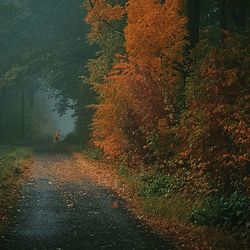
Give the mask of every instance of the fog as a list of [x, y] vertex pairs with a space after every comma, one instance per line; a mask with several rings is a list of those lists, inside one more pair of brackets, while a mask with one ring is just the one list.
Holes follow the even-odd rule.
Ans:
[[[39, 107], [42, 103], [43, 108], [43, 112], [38, 112], [37, 115], [37, 119], [41, 121], [42, 120], [43, 122], [42, 136], [52, 136], [54, 132], [54, 131], [59, 129], [61, 132], [61, 138], [63, 139], [68, 134], [74, 131], [75, 124], [74, 111], [72, 108], [68, 108], [63, 115], [60, 115], [56, 109], [58, 101], [58, 98], [56, 98], [57, 91], [52, 89], [49, 89], [41, 88], [35, 92], [35, 101], [36, 105], [34, 106], [34, 110], [38, 110], [41, 108]], [[44, 117], [39, 117], [39, 116], [43, 116]]]
[[[87, 63], [88, 59], [93, 57], [97, 49], [89, 46], [86, 37], [90, 27], [83, 22], [86, 12], [81, 6], [83, 0], [45, 0], [41, 1], [27, 0], [0, 0], [0, 46], [1, 50], [0, 57], [0, 143], [25, 142], [36, 140], [52, 135], [56, 129], [61, 130], [62, 138], [72, 131], [76, 132], [78, 138], [89, 138], [89, 125], [91, 124], [92, 114], [86, 107], [94, 102], [94, 98], [89, 88], [79, 77], [85, 74], [84, 67]], [[76, 110], [72, 109], [68, 102], [72, 103]], [[58, 104], [61, 108], [58, 113]]]

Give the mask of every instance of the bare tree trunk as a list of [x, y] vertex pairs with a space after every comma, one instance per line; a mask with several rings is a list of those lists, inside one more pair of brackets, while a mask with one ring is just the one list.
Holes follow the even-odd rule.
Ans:
[[220, 25], [222, 30], [224, 31], [229, 30], [228, 17], [228, 9], [227, 0], [220, 0], [219, 2], [220, 18]]
[[241, 0], [239, 4], [239, 9], [237, 15], [237, 20], [236, 24], [239, 30], [244, 30], [246, 27], [247, 10], [248, 8], [248, 0]]

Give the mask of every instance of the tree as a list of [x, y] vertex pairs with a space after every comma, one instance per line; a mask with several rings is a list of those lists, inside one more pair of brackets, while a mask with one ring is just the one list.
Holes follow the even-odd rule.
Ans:
[[[58, 112], [62, 113], [69, 108], [72, 108], [72, 102], [76, 108], [76, 112], [75, 116], [80, 117], [80, 112], [77, 112], [84, 106], [92, 102], [93, 98], [90, 89], [86, 87], [82, 88], [82, 82], [78, 77], [83, 74], [83, 68], [88, 58], [94, 55], [96, 48], [90, 49], [85, 40], [84, 35], [89, 28], [81, 23], [84, 13], [80, 7], [81, 0], [72, 2], [65, 0], [58, 2], [46, 0], [41, 2], [31, 1], [14, 1], [10, 0], [10, 4], [1, 4], [0, 10], [1, 14], [0, 40], [2, 51], [0, 58], [0, 91], [13, 93], [12, 89], [20, 93], [19, 96], [22, 96], [21, 92], [25, 91], [25, 98], [28, 100], [26, 93], [30, 93], [29, 89], [34, 89], [39, 90], [39, 82], [47, 82], [52, 88], [56, 89], [60, 96], [58, 106]], [[78, 127], [87, 127], [90, 122], [91, 114], [83, 119], [79, 118], [79, 121], [85, 122]], [[21, 123], [16, 123], [16, 130], [23, 130]], [[17, 100], [12, 102], [13, 107], [20, 104]], [[32, 78], [33, 84], [30, 84], [27, 77]], [[86, 95], [84, 102], [82, 100], [82, 95]], [[6, 121], [6, 117], [2, 118]]]
[[193, 47], [199, 41], [200, 27], [200, 0], [187, 0], [187, 6], [188, 20], [188, 24], [189, 38], [190, 46]]
[[[158, 123], [167, 115], [171, 124], [174, 110], [177, 107], [174, 93], [176, 87], [175, 82], [182, 79], [180, 75], [174, 68], [174, 61], [182, 62], [184, 52], [186, 31], [185, 30], [186, 18], [180, 14], [183, 10], [183, 1], [172, 1], [165, 3], [161, 3], [145, 1], [128, 1], [126, 9], [128, 20], [128, 24], [125, 29], [125, 43], [126, 53], [122, 56], [118, 54], [113, 60], [116, 62], [109, 74], [107, 69], [100, 72], [100, 80], [93, 78], [94, 87], [100, 97], [100, 104], [95, 106], [97, 110], [93, 120], [94, 132], [96, 144], [102, 147], [106, 153], [112, 155], [115, 148], [116, 154], [121, 154], [130, 150], [141, 151], [142, 154], [151, 151], [155, 154], [158, 149], [152, 147], [154, 138], [152, 136], [157, 130]], [[95, 22], [92, 26], [99, 29], [92, 30], [97, 38], [100, 37], [105, 38], [103, 31], [104, 27], [100, 18], [106, 10], [102, 11], [100, 16], [97, 11]], [[109, 133], [111, 124], [116, 127], [112, 130], [117, 132], [111, 136]], [[167, 101], [171, 110], [169, 114], [164, 111]], [[115, 6], [115, 10], [108, 9], [112, 12], [119, 8]], [[110, 13], [109, 20], [114, 17]], [[123, 13], [118, 15], [122, 19]], [[113, 109], [112, 116], [109, 112]], [[102, 75], [106, 72], [106, 78]], [[100, 2], [105, 6], [104, 1]], [[127, 105], [127, 109], [123, 108]]]
[[[249, 139], [247, 134], [249, 129], [249, 120], [246, 103], [249, 98], [248, 69], [249, 65], [247, 41], [249, 37], [246, 32], [241, 32], [246, 19], [243, 11], [244, 1], [240, 2], [222, 1], [208, 0], [203, 1], [193, 0], [188, 1], [174, 0], [164, 1], [128, 0], [125, 9], [125, 16], [123, 6], [112, 5], [103, 0], [89, 8], [91, 29], [90, 39], [100, 46], [100, 55], [95, 59], [88, 62], [89, 82], [98, 96], [93, 121], [93, 140], [96, 146], [100, 146], [108, 157], [123, 156], [132, 165], [144, 163], [163, 164], [165, 168], [177, 173], [179, 169], [191, 176], [187, 181], [192, 186], [201, 179], [203, 183], [199, 186], [209, 189], [209, 183], [216, 183], [217, 188], [224, 192], [231, 192], [239, 188], [239, 184], [244, 183], [243, 179], [246, 174], [246, 167], [249, 160]], [[122, 39], [115, 30], [106, 25], [106, 21], [118, 28], [124, 17], [128, 17], [124, 32], [124, 51], [122, 47]], [[241, 21], [234, 19], [234, 11], [238, 19], [241, 12], [243, 16]], [[110, 43], [114, 45], [110, 53]]]

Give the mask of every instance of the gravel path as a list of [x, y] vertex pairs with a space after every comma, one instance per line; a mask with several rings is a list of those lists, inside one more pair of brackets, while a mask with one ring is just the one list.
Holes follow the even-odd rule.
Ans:
[[173, 249], [168, 242], [155, 233], [152, 232], [132, 215], [123, 205], [123, 201], [116, 196], [110, 191], [105, 188], [96, 185], [92, 182], [88, 178], [78, 171], [77, 165], [71, 157], [61, 154], [38, 154], [36, 162], [32, 170], [31, 179], [27, 182], [22, 191], [22, 198], [17, 213], [16, 225], [10, 236], [0, 242], [0, 249], [20, 250], [27, 249], [91, 249]]

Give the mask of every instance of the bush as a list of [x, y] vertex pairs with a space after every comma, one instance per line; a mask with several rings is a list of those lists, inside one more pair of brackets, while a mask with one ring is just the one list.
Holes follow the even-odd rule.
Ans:
[[242, 194], [236, 192], [228, 197], [220, 196], [208, 197], [203, 203], [201, 207], [193, 210], [190, 218], [193, 223], [197, 224], [210, 226], [214, 226], [228, 230], [232, 231], [234, 233], [240, 234], [241, 236], [246, 237], [248, 226], [249, 228], [250, 216], [250, 198]]
[[158, 173], [152, 174], [147, 173], [143, 173], [139, 178], [140, 185], [140, 189], [139, 191], [140, 195], [144, 196], [145, 197], [150, 197], [157, 196], [157, 197], [169, 194], [171, 192], [175, 189], [176, 183], [175, 179], [172, 177]]
[[119, 166], [118, 170], [118, 174], [121, 176], [126, 177], [130, 176], [129, 175], [128, 167], [125, 165], [121, 163]]
[[99, 160], [101, 159], [103, 155], [103, 151], [100, 148], [96, 147], [86, 147], [83, 151], [83, 153], [87, 155], [90, 158], [95, 160]]
[[[17, 184], [21, 174], [26, 166], [24, 163], [24, 159], [32, 159], [32, 150], [27, 148], [22, 148], [7, 146], [0, 146], [0, 235], [4, 234], [8, 228], [8, 224], [12, 222], [13, 217], [11, 215], [14, 211], [18, 197], [17, 188]], [[9, 218], [7, 219], [3, 218]]]

